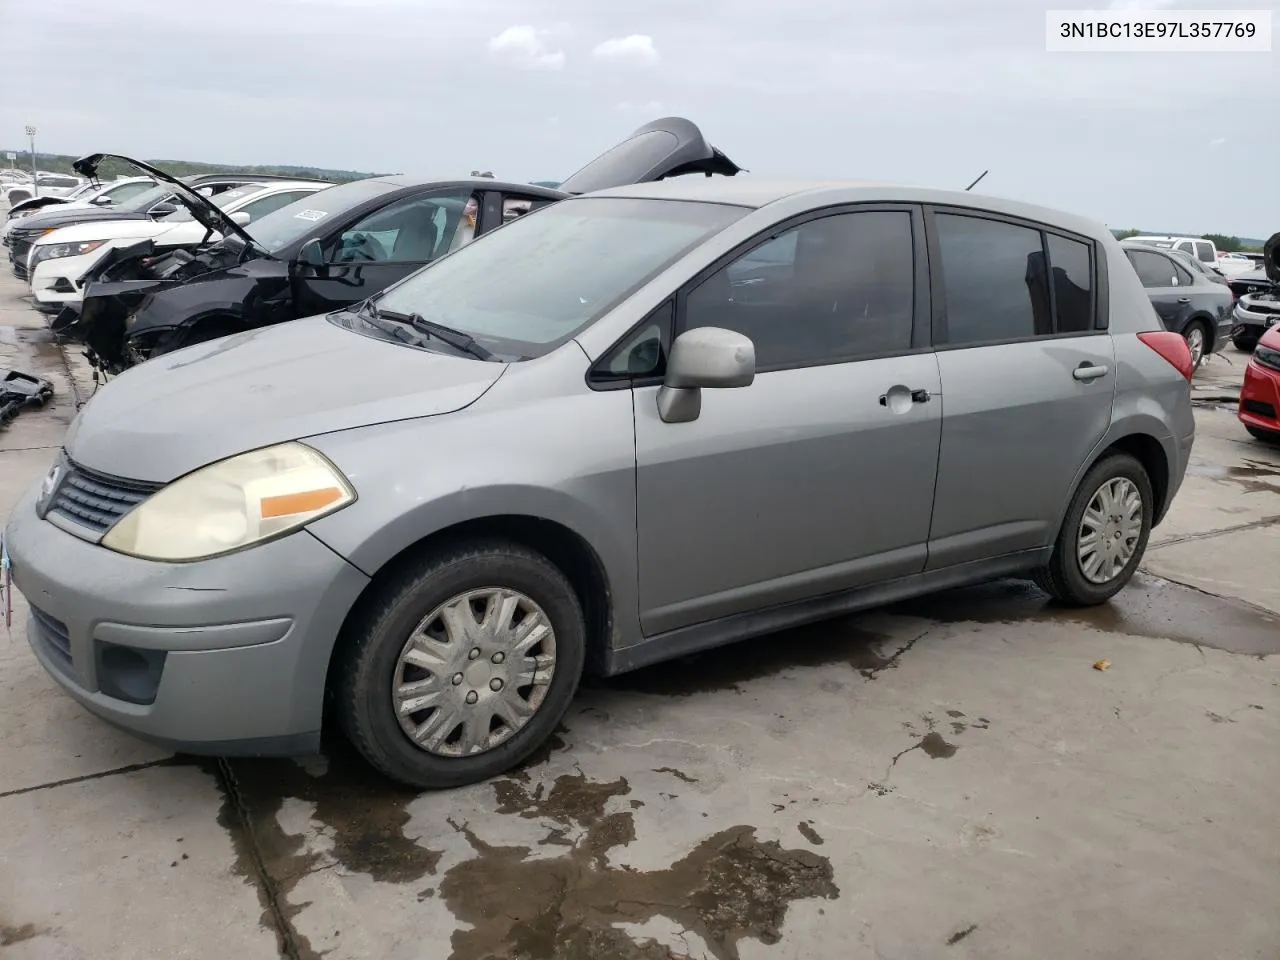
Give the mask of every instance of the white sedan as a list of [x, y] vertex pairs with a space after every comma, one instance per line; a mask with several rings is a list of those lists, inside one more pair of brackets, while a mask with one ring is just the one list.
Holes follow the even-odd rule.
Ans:
[[[83, 299], [81, 280], [110, 250], [149, 240], [160, 250], [177, 247], [195, 247], [206, 241], [207, 229], [185, 207], [159, 220], [112, 220], [89, 222], [56, 229], [41, 237], [34, 243], [28, 256], [28, 277], [37, 309], [51, 313]], [[248, 183], [217, 195], [212, 201], [237, 224], [243, 225], [331, 185], [321, 181], [272, 181]], [[211, 234], [206, 242], [218, 240], [218, 234]]]

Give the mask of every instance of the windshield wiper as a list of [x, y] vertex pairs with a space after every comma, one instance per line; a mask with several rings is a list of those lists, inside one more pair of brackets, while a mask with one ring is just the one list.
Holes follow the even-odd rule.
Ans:
[[377, 317], [407, 325], [420, 332], [436, 338], [465, 353], [484, 361], [492, 360], [494, 355], [488, 350], [477, 343], [474, 338], [464, 332], [449, 327], [426, 319], [416, 313], [404, 313], [383, 309], [376, 309], [374, 313]]
[[423, 346], [428, 342], [427, 338], [413, 331], [411, 327], [398, 322], [393, 322], [393, 318], [385, 318], [371, 307], [367, 300], [354, 314], [364, 322], [397, 340], [416, 346]]

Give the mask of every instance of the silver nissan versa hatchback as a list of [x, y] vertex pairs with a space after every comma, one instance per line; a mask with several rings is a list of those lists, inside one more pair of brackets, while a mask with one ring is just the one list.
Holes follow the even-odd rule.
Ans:
[[610, 675], [743, 638], [949, 587], [1004, 576], [1029, 576], [1064, 604], [1102, 604], [1129, 580], [1182, 481], [1194, 435], [1187, 342], [1163, 328], [1121, 247], [1102, 225], [1046, 209], [964, 193], [868, 184], [773, 182], [739, 178], [684, 178], [573, 197], [513, 221], [350, 309], [223, 338], [145, 362], [102, 388], [71, 424], [59, 462], [16, 508], [6, 532], [14, 579], [30, 603], [29, 639], [40, 662], [82, 705], [119, 726], [182, 751], [230, 755], [306, 754], [318, 750], [323, 716], [331, 710], [365, 758], [390, 777], [427, 788], [468, 784], [512, 768], [551, 734], [586, 670]]

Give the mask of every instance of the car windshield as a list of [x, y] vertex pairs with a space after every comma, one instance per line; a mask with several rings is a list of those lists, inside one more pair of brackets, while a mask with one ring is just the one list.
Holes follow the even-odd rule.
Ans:
[[377, 299], [377, 310], [419, 315], [426, 320], [464, 332], [499, 353], [530, 358], [544, 354], [570, 339], [699, 243], [749, 212], [746, 208], [719, 204], [627, 198], [590, 197], [560, 201], [532, 215], [521, 217], [415, 273]]
[[275, 253], [296, 242], [322, 231], [348, 210], [376, 196], [397, 189], [394, 185], [381, 180], [365, 179], [326, 188], [288, 205], [264, 215], [244, 228], [256, 242], [269, 253]]
[[121, 209], [131, 212], [144, 212], [157, 203], [172, 195], [172, 188], [164, 184], [159, 184], [137, 195], [131, 200], [121, 205]]
[[[225, 210], [232, 204], [251, 194], [261, 191], [265, 185], [260, 183], [249, 183], [225, 191], [208, 199], [220, 209]], [[173, 213], [161, 218], [164, 223], [170, 223], [191, 221], [195, 219], [190, 209], [182, 205], [178, 210]]]

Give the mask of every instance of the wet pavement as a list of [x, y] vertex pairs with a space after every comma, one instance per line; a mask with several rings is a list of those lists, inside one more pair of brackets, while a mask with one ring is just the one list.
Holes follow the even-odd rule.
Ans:
[[[0, 959], [217, 957], [355, 960], [531, 960], [1000, 957], [1280, 957], [1280, 833], [1274, 810], [1280, 779], [1280, 598], [1273, 583], [1280, 556], [1280, 454], [1247, 438], [1229, 409], [1245, 361], [1235, 352], [1211, 360], [1199, 376], [1196, 457], [1168, 521], [1155, 532], [1142, 574], [1110, 604], [1086, 611], [1060, 609], [1027, 583], [1002, 580], [757, 639], [584, 686], [556, 736], [518, 772], [463, 790], [421, 794], [386, 782], [337, 741], [306, 761], [222, 761], [171, 756], [104, 726], [61, 694], [26, 649], [21, 602], [11, 635], [0, 630]], [[75, 407], [94, 387], [73, 352], [63, 357], [0, 263], [0, 365], [22, 366], [55, 380], [54, 402], [0, 432], [0, 505], [5, 510], [46, 470]]]

